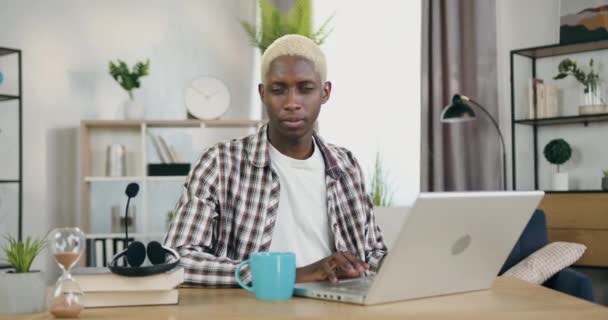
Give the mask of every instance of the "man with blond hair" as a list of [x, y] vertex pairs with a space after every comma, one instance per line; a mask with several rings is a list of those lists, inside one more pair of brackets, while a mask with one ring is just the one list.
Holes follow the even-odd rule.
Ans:
[[[387, 250], [375, 221], [372, 204], [366, 192], [362, 170], [350, 150], [324, 142], [313, 128], [322, 104], [328, 101], [332, 87], [327, 78], [326, 58], [320, 48], [310, 39], [297, 35], [286, 35], [273, 42], [263, 54], [261, 68], [262, 83], [258, 84], [258, 91], [267, 111], [269, 120], [257, 133], [247, 137], [219, 143], [205, 150], [189, 174], [176, 208], [176, 214], [164, 243], [176, 249], [181, 255], [181, 263], [185, 269], [185, 281], [190, 284], [214, 287], [237, 286], [234, 272], [237, 265], [255, 252], [272, 251], [290, 251], [296, 254], [296, 282], [328, 280], [335, 283], [338, 279], [357, 277], [368, 270], [376, 271]], [[242, 280], [249, 281], [250, 273], [243, 269]]]

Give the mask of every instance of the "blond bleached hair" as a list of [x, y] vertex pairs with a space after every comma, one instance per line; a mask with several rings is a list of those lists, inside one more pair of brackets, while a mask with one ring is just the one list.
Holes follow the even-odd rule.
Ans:
[[263, 82], [265, 82], [271, 63], [277, 58], [283, 56], [297, 56], [302, 57], [312, 62], [316, 71], [319, 73], [322, 85], [326, 80], [327, 72], [326, 59], [324, 53], [316, 43], [310, 39], [304, 36], [296, 34], [289, 34], [276, 39], [265, 51], [261, 59], [261, 78]]

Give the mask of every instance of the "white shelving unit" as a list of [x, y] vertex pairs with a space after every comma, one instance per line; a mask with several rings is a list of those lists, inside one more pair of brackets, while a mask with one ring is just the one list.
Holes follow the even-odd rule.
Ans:
[[[136, 206], [135, 230], [129, 230], [129, 234], [137, 238], [150, 239], [161, 239], [166, 231], [164, 228], [166, 215], [159, 216], [157, 211], [162, 210], [155, 202], [159, 202], [157, 194], [165, 195], [161, 188], [169, 184], [169, 189], [179, 195], [179, 185], [185, 181], [186, 176], [150, 176], [146, 174], [148, 164], [154, 160], [155, 150], [151, 150], [148, 133], [152, 130], [163, 129], [195, 129], [207, 138], [206, 145], [211, 145], [221, 140], [232, 139], [252, 133], [263, 124], [261, 120], [143, 120], [139, 121], [127, 120], [82, 120], [80, 130], [81, 158], [81, 175], [80, 202], [81, 208], [79, 224], [89, 239], [106, 237], [112, 239], [123, 235], [111, 230], [111, 211], [109, 206], [120, 206], [121, 213], [125, 211], [126, 197], [124, 193], [125, 187], [132, 182], [136, 182], [141, 186], [137, 197], [130, 202]], [[124, 145], [126, 150], [126, 176], [118, 177], [109, 177], [105, 175], [106, 150], [108, 145], [118, 143]], [[229, 132], [216, 140], [210, 132], [202, 129], [225, 129]], [[198, 150], [192, 150], [198, 155], [206, 146], [202, 144]], [[151, 211], [156, 211], [156, 216], [150, 216]], [[96, 212], [94, 206], [103, 207]], [[238, 137], [232, 130], [239, 131]], [[190, 163], [193, 159], [185, 159]], [[174, 205], [177, 197], [172, 200]]]

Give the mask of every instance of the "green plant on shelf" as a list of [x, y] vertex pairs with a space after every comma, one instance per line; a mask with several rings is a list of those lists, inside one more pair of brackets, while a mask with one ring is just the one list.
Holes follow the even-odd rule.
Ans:
[[15, 273], [28, 273], [34, 260], [39, 253], [45, 248], [46, 244], [45, 240], [39, 239], [34, 239], [27, 237], [25, 241], [18, 240], [10, 235], [5, 237], [7, 244], [2, 247], [6, 257], [7, 261], [12, 267]]
[[572, 154], [572, 150], [569, 144], [563, 139], [559, 138], [550, 141], [544, 148], [543, 153], [548, 162], [557, 165], [557, 172], [560, 172], [560, 166], [566, 162], [570, 159]]
[[144, 62], [137, 62], [133, 67], [131, 71], [125, 62], [119, 59], [116, 63], [110, 61], [109, 66], [109, 72], [112, 77], [119, 83], [122, 88], [126, 90], [131, 100], [133, 100], [133, 95], [132, 91], [137, 88], [140, 88], [141, 84], [140, 78], [149, 75], [149, 59]]
[[579, 68], [576, 62], [568, 58], [562, 60], [558, 66], [558, 74], [552, 79], [559, 80], [565, 78], [570, 75], [574, 76], [577, 81], [581, 83], [584, 87], [584, 93], [593, 92], [597, 90], [597, 87], [600, 82], [599, 74], [594, 69], [594, 60], [590, 58], [589, 67], [589, 71], [588, 73]]

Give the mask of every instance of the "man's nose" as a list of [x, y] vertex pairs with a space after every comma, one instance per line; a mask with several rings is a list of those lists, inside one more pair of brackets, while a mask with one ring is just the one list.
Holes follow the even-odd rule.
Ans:
[[301, 104], [299, 95], [297, 94], [297, 90], [293, 89], [290, 89], [288, 93], [287, 100], [285, 105], [285, 109], [290, 110], [296, 110], [301, 108]]

